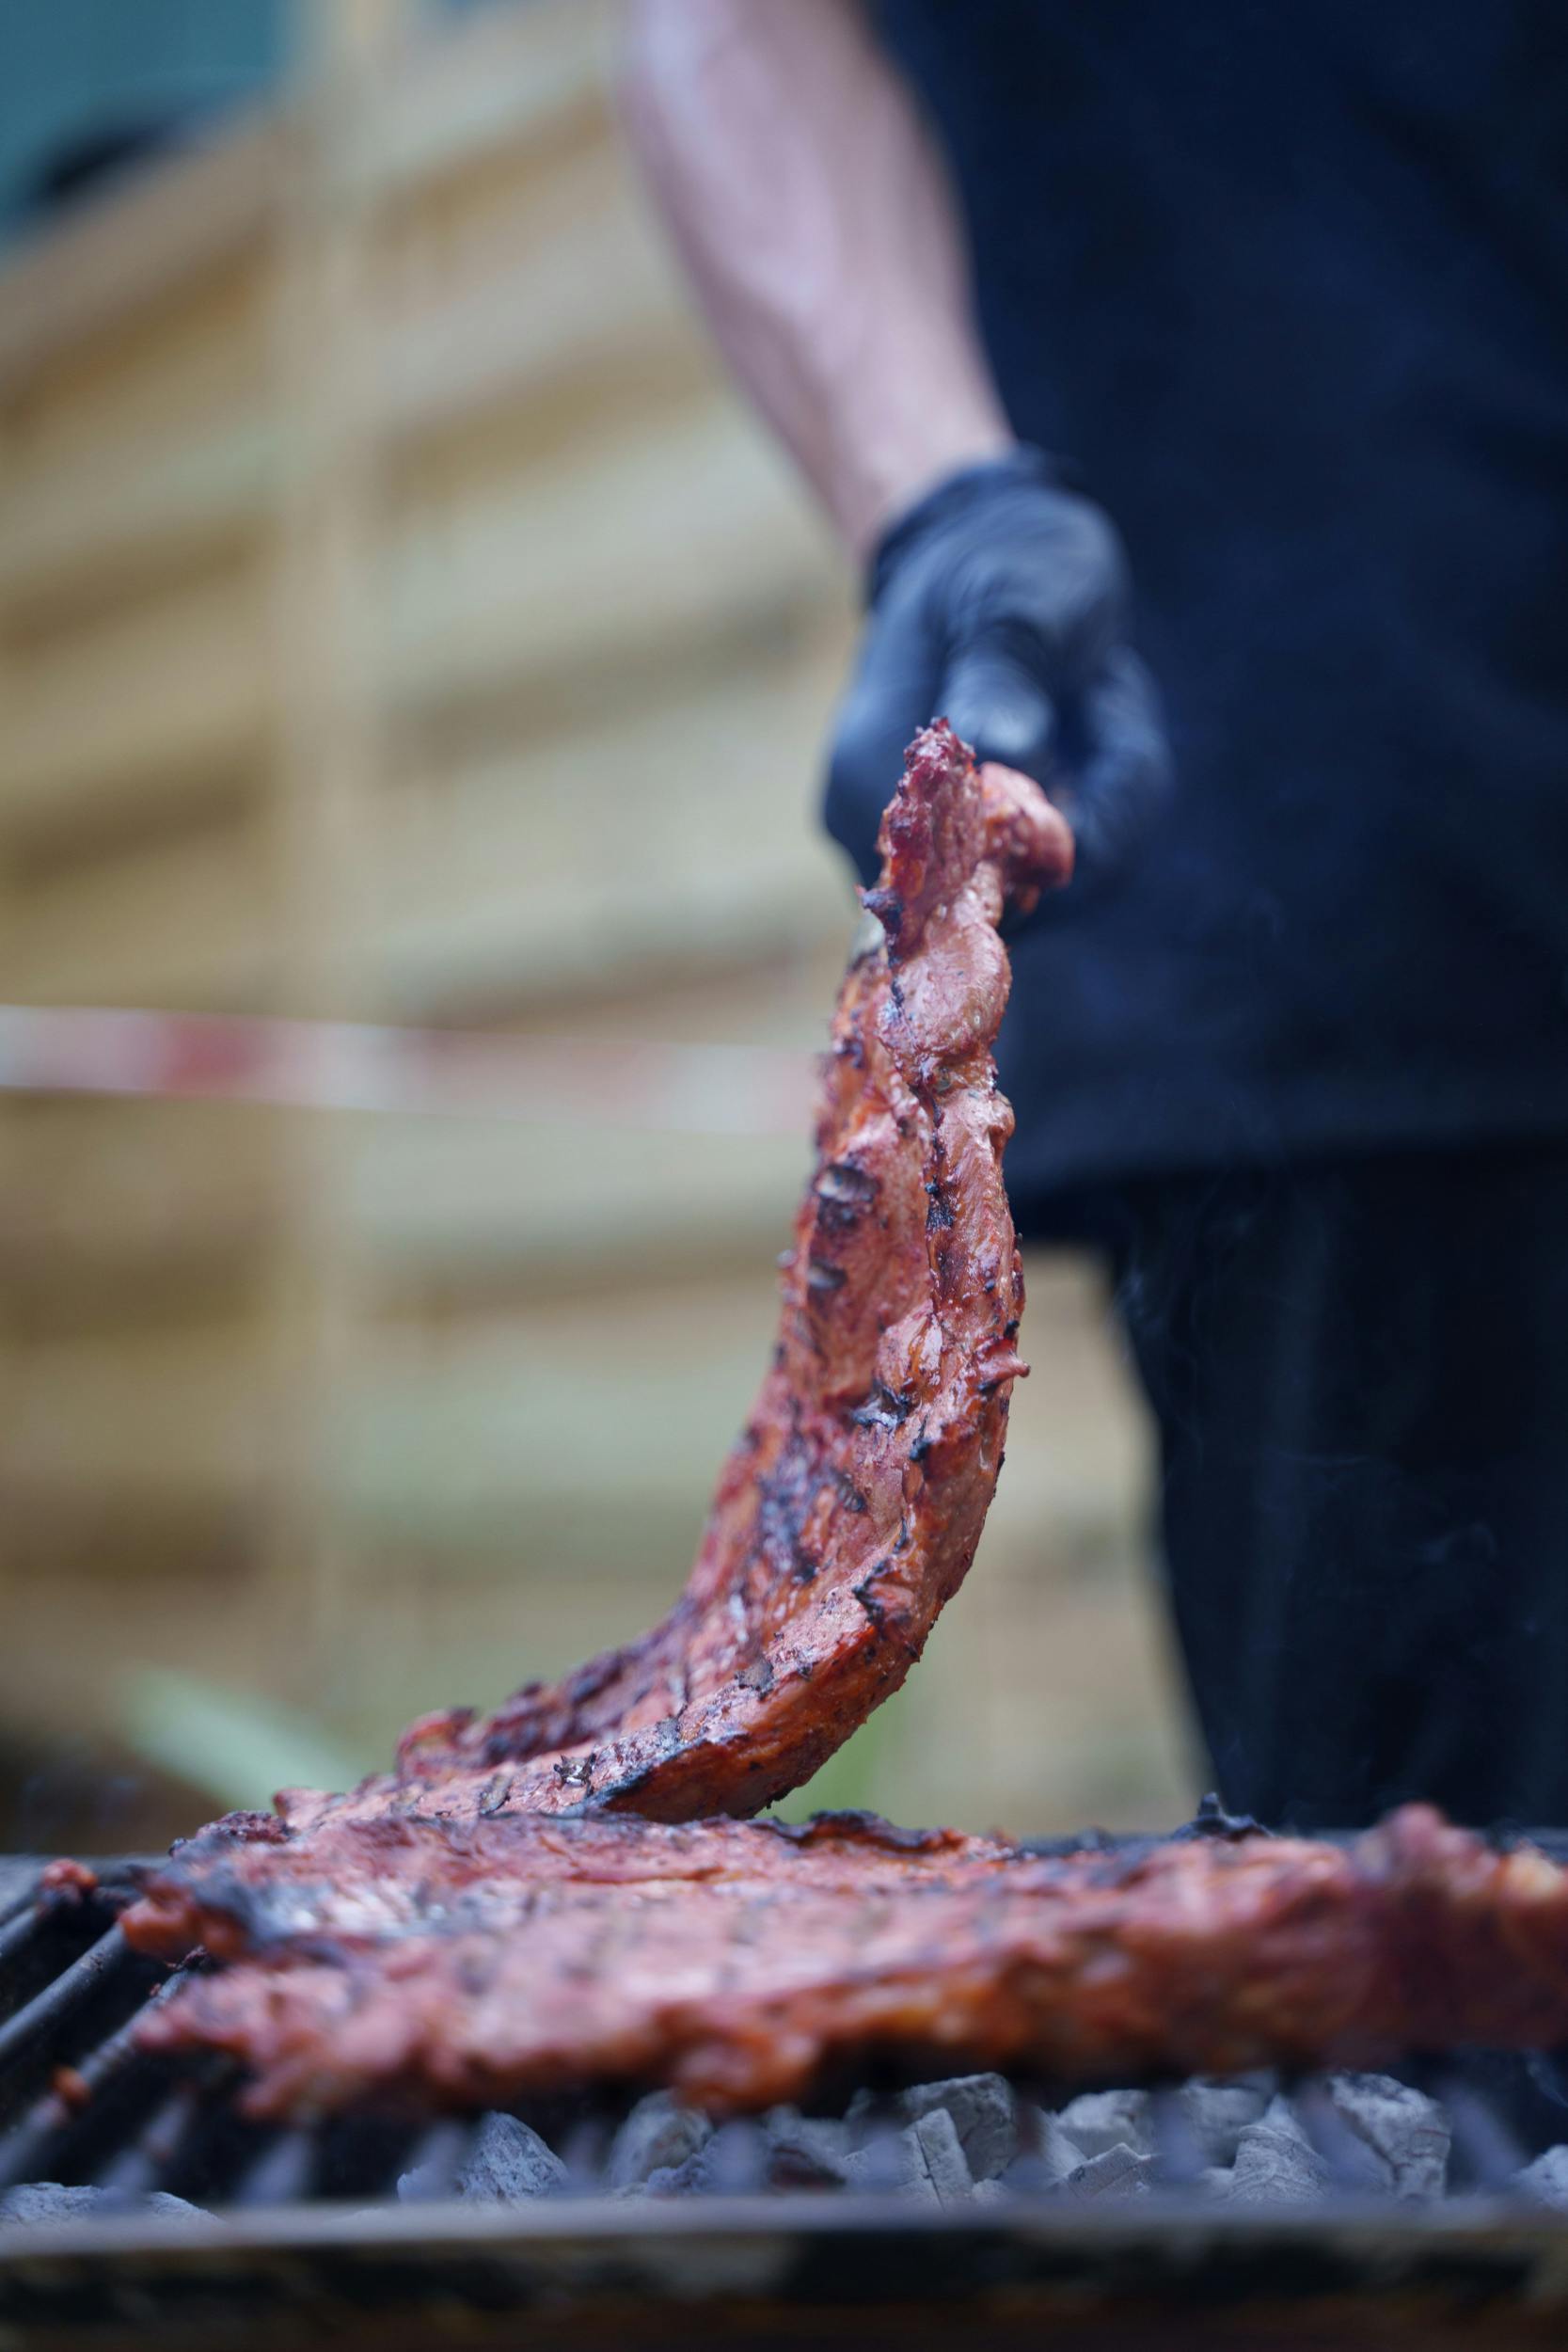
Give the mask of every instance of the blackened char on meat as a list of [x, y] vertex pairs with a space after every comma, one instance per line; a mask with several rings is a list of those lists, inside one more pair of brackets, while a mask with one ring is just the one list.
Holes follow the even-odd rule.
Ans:
[[1348, 1848], [1264, 1835], [1053, 1857], [955, 1832], [901, 1833], [865, 1817], [826, 1816], [801, 1828], [722, 1820], [668, 1826], [615, 1816], [509, 1815], [487, 1822], [338, 1818], [301, 1838], [275, 1826], [262, 1843], [217, 1825], [177, 1852], [124, 1923], [135, 1945], [176, 1957], [198, 1939], [229, 1967], [187, 1981], [145, 2018], [140, 2038], [159, 2050], [222, 2050], [244, 2063], [254, 2113], [309, 2118], [369, 2100], [487, 2107], [535, 2092], [653, 2082], [721, 2113], [802, 2096], [828, 2068], [887, 2058], [930, 2074], [1001, 2064], [1064, 2079], [1382, 2062], [1399, 2051], [1463, 2045], [1548, 2047], [1568, 2040], [1568, 1873], [1528, 1845], [1501, 1854], [1425, 1807], [1409, 1806]]
[[1071, 836], [1035, 785], [1001, 768], [977, 769], [951, 729], [939, 723], [918, 737], [882, 825], [880, 886], [866, 896], [882, 931], [846, 974], [824, 1063], [815, 1165], [784, 1262], [778, 1347], [753, 1411], [721, 1474], [697, 1562], [683, 1596], [657, 1628], [554, 1684], [529, 1684], [487, 1716], [453, 1711], [422, 1718], [403, 1739], [395, 1776], [377, 1776], [346, 1798], [287, 1791], [279, 1805], [297, 1828], [341, 1811], [456, 1818], [605, 1804], [663, 1820], [753, 1812], [802, 1782], [903, 1679], [972, 1560], [1001, 1463], [1022, 1302], [1021, 1269], [1000, 1168], [1012, 1113], [996, 1088], [991, 1050], [1008, 991], [1008, 961], [996, 930], [1006, 899], [1024, 909], [1071, 869]]

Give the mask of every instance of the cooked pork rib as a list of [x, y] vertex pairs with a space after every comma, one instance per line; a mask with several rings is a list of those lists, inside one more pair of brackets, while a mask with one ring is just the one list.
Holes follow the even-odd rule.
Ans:
[[213, 1829], [178, 1852], [125, 1923], [139, 1947], [178, 1955], [198, 1939], [234, 1964], [181, 1987], [144, 2020], [141, 2040], [159, 2049], [221, 2049], [245, 2063], [252, 2112], [309, 2118], [370, 2098], [469, 2107], [592, 2085], [661, 2083], [719, 2113], [800, 2096], [833, 2064], [888, 2058], [927, 2073], [1002, 2064], [1063, 2078], [1380, 2061], [1402, 2050], [1465, 2043], [1548, 2046], [1568, 2039], [1568, 1873], [1528, 1847], [1501, 1855], [1425, 1807], [1409, 1807], [1348, 1848], [1262, 1836], [1056, 1858], [951, 1832], [904, 1834], [863, 1817], [826, 1817], [801, 1829], [726, 1820], [668, 1826], [616, 1818], [510, 1815], [491, 1821], [337, 1820], [297, 1837], [274, 1820]]
[[1006, 899], [1024, 910], [1071, 868], [1071, 836], [1034, 784], [995, 766], [981, 771], [942, 723], [920, 735], [883, 821], [881, 885], [866, 897], [881, 929], [846, 975], [826, 1056], [815, 1165], [784, 1264], [778, 1347], [753, 1412], [721, 1475], [697, 1563], [684, 1594], [660, 1626], [553, 1684], [530, 1684], [486, 1717], [453, 1711], [423, 1718], [404, 1736], [395, 1778], [378, 1776], [347, 1798], [287, 1791], [279, 1804], [300, 1825], [341, 1811], [451, 1817], [605, 1804], [664, 1820], [753, 1812], [802, 1782], [902, 1680], [971, 1563], [1002, 1458], [1023, 1288], [1000, 1166], [1012, 1122], [990, 1057], [1010, 978], [997, 928]]
[[814, 1173], [785, 1269], [780, 1344], [750, 1424], [724, 1471], [692, 1581], [663, 1625], [556, 1686], [530, 1686], [488, 1717], [432, 1716], [404, 1737], [397, 1770], [342, 1799], [294, 1791], [274, 1815], [231, 1816], [176, 1851], [123, 1922], [135, 1946], [177, 1958], [199, 1941], [228, 1967], [181, 1985], [137, 2029], [148, 2046], [225, 2050], [245, 2063], [255, 2113], [313, 2117], [368, 2097], [463, 2106], [603, 2083], [663, 2083], [719, 2112], [800, 2095], [833, 2064], [886, 2058], [935, 2072], [1000, 2063], [1067, 2077], [1378, 2061], [1400, 2050], [1469, 2042], [1542, 2046], [1568, 2041], [1568, 1874], [1529, 1848], [1504, 1855], [1416, 1806], [1348, 1847], [1260, 1836], [1053, 1858], [951, 1832], [903, 1834], [861, 1817], [830, 1817], [800, 1830], [734, 1820], [801, 1782], [902, 1678], [971, 1560], [1001, 1460], [1022, 1290], [999, 1165], [1011, 1120], [990, 1059], [1008, 979], [996, 927], [1008, 891], [1025, 899], [1069, 864], [1067, 835], [1032, 785], [973, 764], [946, 728], [921, 737], [882, 829], [881, 941], [850, 967], [833, 1025]]

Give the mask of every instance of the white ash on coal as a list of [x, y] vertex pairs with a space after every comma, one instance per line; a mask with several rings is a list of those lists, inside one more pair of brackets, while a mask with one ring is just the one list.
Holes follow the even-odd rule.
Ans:
[[1449, 2121], [1437, 2102], [1410, 2086], [1383, 2074], [1356, 2073], [1327, 2077], [1324, 2088], [1336, 2113], [1372, 2153], [1383, 2169], [1383, 2185], [1397, 2197], [1418, 2200], [1441, 2197], [1446, 2187], [1451, 2137]]
[[1258, 2122], [1244, 2125], [1239, 2133], [1235, 2160], [1229, 2170], [1228, 2185], [1218, 2192], [1238, 2203], [1312, 2202], [1331, 2193], [1334, 2177], [1327, 2160], [1317, 2153], [1285, 2100], [1276, 2097]]
[[1053, 2111], [1029, 2106], [1021, 2107], [1019, 2119], [1019, 2154], [1002, 2178], [1008, 2188], [1022, 2194], [1042, 2193], [1062, 2185], [1085, 2163], [1085, 2150], [1069, 2137], [1060, 2118]]
[[134, 2196], [106, 2187], [46, 2183], [20, 2185], [0, 2195], [0, 2226], [36, 2226], [132, 2216], [157, 2219], [214, 2222], [214, 2216], [182, 2198], [160, 2190]]
[[1101, 2151], [1068, 2175], [1061, 2187], [1067, 2194], [1084, 2202], [1104, 2198], [1146, 2194], [1153, 2185], [1158, 2169], [1153, 2153], [1139, 2152], [1124, 2140]]
[[1260, 2121], [1274, 2092], [1271, 2077], [1258, 2075], [1238, 2079], [1195, 2077], [1182, 2085], [1177, 2095], [1181, 2121], [1206, 2168], [1227, 2168], [1234, 2162], [1243, 2128]]
[[639, 2101], [615, 2134], [608, 2164], [608, 2182], [612, 2190], [634, 2189], [645, 2185], [655, 2173], [678, 2170], [712, 2138], [713, 2126], [705, 2116], [678, 2105], [668, 2092], [659, 2091]]
[[519, 2119], [501, 2111], [485, 2115], [451, 2183], [428, 2180], [419, 2168], [399, 2177], [398, 2197], [404, 2201], [423, 2201], [435, 2191], [469, 2202], [497, 2203], [519, 2202], [561, 2193], [568, 2185], [567, 2168], [541, 2136]]
[[1568, 2211], [1568, 2145], [1558, 2145], [1548, 2150], [1516, 2174], [1514, 2184], [1516, 2188], [1533, 2201]]
[[913, 2123], [940, 2109], [946, 2112], [955, 2129], [973, 2183], [997, 2179], [1020, 2152], [1020, 2126], [1017, 2097], [1011, 2085], [1000, 2074], [986, 2073], [911, 2087], [880, 2103], [861, 2092], [850, 2104], [846, 2120], [852, 2126], [881, 2117], [900, 2124]]
[[1151, 2098], [1146, 2090], [1116, 2090], [1078, 2095], [1060, 2110], [1059, 2119], [1062, 2129], [1085, 2158], [1094, 2158], [1123, 2146], [1142, 2155], [1154, 2155], [1157, 2146]]
[[879, 2134], [848, 2159], [847, 2187], [868, 2191], [888, 2190], [943, 2207], [967, 2201], [975, 2185], [955, 2122], [947, 2108], [936, 2106], [895, 2133]]
[[851, 2177], [851, 2159], [857, 2151], [859, 2136], [847, 2121], [804, 2116], [794, 2106], [783, 2106], [770, 2110], [764, 2122], [769, 2149], [769, 2185], [775, 2188], [806, 2190], [847, 2186]]

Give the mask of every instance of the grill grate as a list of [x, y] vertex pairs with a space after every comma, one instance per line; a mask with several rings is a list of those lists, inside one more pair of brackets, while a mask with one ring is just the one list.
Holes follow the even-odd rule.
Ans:
[[1144, 2144], [1117, 2198], [1053, 2169], [1039, 2137], [1069, 2094], [1043, 2083], [1016, 2083], [1020, 2116], [1034, 2119], [1002, 2174], [963, 2201], [916, 2203], [899, 2171], [908, 2108], [894, 2090], [850, 2107], [866, 2161], [848, 2188], [784, 2163], [762, 2124], [729, 2124], [707, 2142], [697, 2194], [616, 2196], [612, 2163], [626, 2108], [599, 2104], [518, 2109], [549, 2153], [551, 2193], [522, 2205], [458, 2206], [451, 2199], [475, 2168], [496, 2120], [355, 2118], [310, 2129], [258, 2124], [236, 2112], [231, 2069], [153, 2058], [135, 2045], [135, 2018], [181, 1977], [130, 1951], [113, 1919], [134, 1865], [101, 1872], [101, 1893], [40, 1908], [26, 1889], [0, 1907], [0, 2196], [35, 2183], [95, 2192], [80, 2219], [0, 2228], [0, 2337], [45, 2242], [112, 2277], [117, 2263], [171, 2247], [182, 2225], [161, 2218], [150, 2198], [186, 2200], [211, 2259], [218, 2215], [228, 2260], [252, 2278], [261, 2247], [309, 2244], [398, 2248], [449, 2297], [477, 2242], [503, 2241], [529, 2280], [577, 2247], [586, 2282], [641, 2262], [659, 2271], [670, 2245], [705, 2249], [654, 2294], [717, 2296], [744, 2246], [774, 2248], [775, 2292], [792, 2302], [847, 2291], [841, 2266], [857, 2247], [861, 2285], [879, 2278], [884, 2302], [902, 2287], [916, 2242], [940, 2271], [930, 2294], [974, 2297], [1004, 2276], [1044, 2292], [1125, 2296], [1129, 2265], [1146, 2283], [1185, 2249], [1182, 2292], [1236, 2296], [1235, 2268], [1287, 2242], [1300, 2293], [1386, 2292], [1391, 2277], [1424, 2277], [1460, 2256], [1502, 2265], [1501, 2296], [1561, 2316], [1568, 2308], [1568, 2223], [1518, 2177], [1544, 2150], [1568, 2143], [1568, 2083], [1556, 2058], [1477, 2054], [1402, 2070], [1402, 2080], [1438, 2103], [1451, 2141], [1447, 2198], [1418, 2206], [1390, 2195], [1387, 2167], [1351, 2122], [1326, 2077], [1275, 2085], [1314, 2175], [1313, 2196], [1245, 2210], [1217, 2203], [1186, 2087], [1167, 2084], [1146, 2090]]

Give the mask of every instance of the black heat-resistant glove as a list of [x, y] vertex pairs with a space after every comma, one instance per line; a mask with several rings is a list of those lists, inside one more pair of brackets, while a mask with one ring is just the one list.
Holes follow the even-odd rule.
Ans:
[[935, 717], [945, 717], [982, 760], [996, 759], [1041, 782], [1068, 818], [1075, 835], [1074, 899], [1101, 887], [1128, 861], [1148, 820], [1168, 792], [1171, 771], [1157, 692], [1147, 671], [1125, 642], [1127, 579], [1123, 548], [1106, 515], [1066, 486], [1058, 468], [1042, 452], [1022, 448], [949, 477], [891, 526], [874, 556], [859, 663], [839, 714], [826, 797], [826, 824], [869, 883], [879, 868], [875, 842], [882, 809], [912, 735]]

